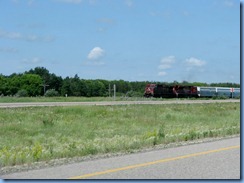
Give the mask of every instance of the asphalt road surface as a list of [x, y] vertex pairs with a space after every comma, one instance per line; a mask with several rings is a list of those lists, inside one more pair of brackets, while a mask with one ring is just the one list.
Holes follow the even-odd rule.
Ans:
[[121, 156], [107, 158], [94, 160], [86, 161], [55, 167], [51, 167], [42, 169], [16, 173], [0, 176], [3, 179], [240, 179], [240, 138], [238, 137], [209, 142], [208, 142], [158, 150], [153, 150]]
[[70, 106], [89, 105], [102, 105], [104, 106], [109, 105], [122, 105], [141, 104], [151, 104], [155, 105], [166, 104], [185, 104], [204, 103], [216, 103], [235, 102], [239, 102], [241, 101], [237, 99], [219, 100], [181, 100], [176, 99], [176, 100], [156, 101], [115, 101], [91, 102], [41, 102], [21, 103], [0, 103], [0, 108], [7, 108], [26, 107], [45, 106]]

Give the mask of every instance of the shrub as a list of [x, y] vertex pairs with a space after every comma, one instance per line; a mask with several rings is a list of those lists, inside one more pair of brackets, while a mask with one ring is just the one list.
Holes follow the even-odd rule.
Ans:
[[43, 147], [38, 143], [36, 143], [32, 149], [32, 155], [34, 159], [34, 160], [39, 161], [42, 155], [42, 153]]
[[59, 96], [59, 94], [56, 90], [52, 89], [50, 89], [46, 91], [45, 96], [46, 97], [54, 97]]
[[164, 124], [162, 124], [159, 129], [158, 133], [158, 137], [161, 138], [165, 138], [166, 134], [165, 133], [165, 128]]
[[53, 126], [54, 124], [53, 118], [46, 118], [42, 120], [44, 126]]
[[28, 97], [28, 92], [26, 90], [22, 89], [23, 90], [19, 90], [16, 94], [16, 97]]

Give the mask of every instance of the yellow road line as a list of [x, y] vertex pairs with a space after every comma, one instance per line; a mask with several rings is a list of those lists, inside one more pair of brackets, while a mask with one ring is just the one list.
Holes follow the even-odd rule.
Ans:
[[172, 161], [194, 157], [208, 154], [213, 153], [219, 152], [221, 151], [225, 151], [227, 150], [240, 148], [240, 145], [236, 146], [231, 146], [229, 147], [212, 150], [202, 152], [191, 154], [181, 156], [170, 158], [163, 159], [155, 161], [139, 164], [137, 164], [129, 166], [119, 168], [111, 169], [105, 171], [90, 173], [91, 174], [86, 174], [79, 176], [75, 176], [68, 179], [81, 179], [96, 176], [111, 173], [126, 170], [142, 167], [148, 166], [161, 163]]

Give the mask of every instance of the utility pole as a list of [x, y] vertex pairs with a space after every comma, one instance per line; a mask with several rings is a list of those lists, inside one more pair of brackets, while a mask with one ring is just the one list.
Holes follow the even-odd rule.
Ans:
[[114, 101], [116, 98], [116, 85], [114, 83]]
[[44, 90], [44, 96], [45, 94], [47, 85], [48, 86], [50, 85], [48, 85], [44, 83], [44, 84], [39, 85], [42, 86], [43, 86]]
[[110, 99], [111, 88], [110, 87], [110, 83], [109, 85], [109, 97]]

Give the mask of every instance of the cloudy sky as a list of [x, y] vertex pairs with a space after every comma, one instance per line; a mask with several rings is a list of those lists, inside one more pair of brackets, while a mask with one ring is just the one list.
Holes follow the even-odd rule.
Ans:
[[6, 75], [14, 73], [20, 73], [39, 66], [47, 68], [50, 72], [63, 77], [73, 77], [76, 73], [80, 78], [89, 79], [99, 79], [116, 80], [121, 79], [129, 81], [179, 81], [220, 82], [231, 82], [240, 83], [240, 0], [235, 0], [0, 0], [0, 73]]

